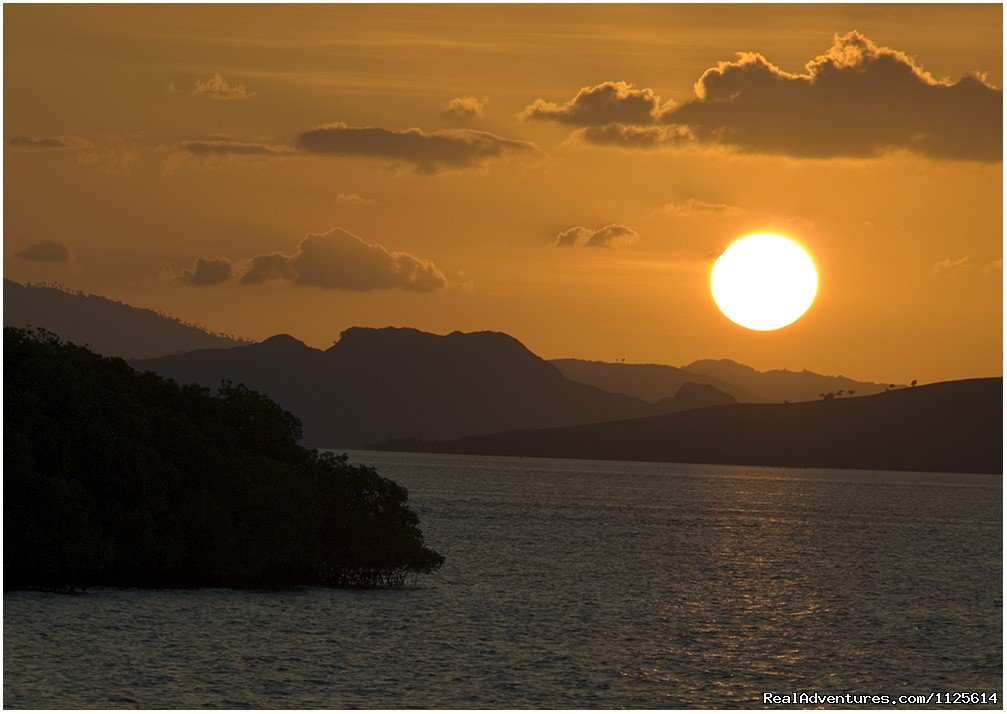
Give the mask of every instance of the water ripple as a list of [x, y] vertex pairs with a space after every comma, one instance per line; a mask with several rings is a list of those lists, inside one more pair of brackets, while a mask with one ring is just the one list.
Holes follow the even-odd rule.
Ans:
[[409, 488], [429, 543], [449, 558], [443, 570], [411, 590], [375, 592], [93, 591], [78, 597], [12, 592], [4, 597], [4, 705], [9, 708], [293, 708], [514, 707], [580, 708], [759, 707], [764, 690], [909, 694], [938, 690], [999, 692], [1002, 686], [1001, 477], [591, 462], [400, 454], [354, 454]]

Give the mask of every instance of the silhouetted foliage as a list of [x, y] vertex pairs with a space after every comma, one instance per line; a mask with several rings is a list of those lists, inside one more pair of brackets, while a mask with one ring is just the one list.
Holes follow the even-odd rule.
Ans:
[[367, 467], [350, 465], [346, 458], [299, 447], [300, 421], [267, 398], [240, 385], [223, 384], [215, 396], [209, 390], [134, 371], [121, 359], [103, 358], [79, 346], [61, 343], [52, 333], [8, 328], [4, 329], [4, 504], [4, 575], [6, 588], [114, 586], [177, 587], [396, 586], [410, 574], [432, 572], [444, 558], [424, 545], [416, 514], [408, 507], [406, 490]]

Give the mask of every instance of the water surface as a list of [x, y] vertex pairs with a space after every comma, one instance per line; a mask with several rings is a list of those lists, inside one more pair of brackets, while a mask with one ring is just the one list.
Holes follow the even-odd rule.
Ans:
[[1002, 493], [1000, 476], [788, 469], [356, 452], [350, 456], [408, 487], [428, 542], [448, 558], [443, 570], [402, 591], [92, 591], [78, 597], [12, 592], [4, 597], [4, 703], [5, 707], [367, 707], [760, 707], [762, 692], [819, 691], [824, 693], [913, 694], [934, 691], [996, 691], [1002, 688]]

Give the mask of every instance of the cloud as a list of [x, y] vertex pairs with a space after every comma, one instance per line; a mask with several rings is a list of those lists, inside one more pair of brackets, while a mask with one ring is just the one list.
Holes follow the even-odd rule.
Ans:
[[227, 281], [231, 276], [233, 271], [231, 263], [228, 259], [220, 257], [213, 258], [205, 256], [196, 259], [193, 266], [182, 271], [179, 280], [186, 285], [197, 287], [216, 285]]
[[692, 141], [692, 136], [685, 128], [672, 126], [634, 126], [617, 123], [600, 126], [590, 126], [571, 133], [570, 142], [574, 144], [582, 143], [600, 146], [611, 146], [628, 149], [650, 149], [681, 146]]
[[377, 203], [376, 199], [363, 197], [355, 193], [338, 193], [334, 202], [338, 205], [349, 205], [353, 206], [376, 205]]
[[650, 89], [636, 87], [623, 81], [608, 81], [589, 87], [582, 87], [575, 96], [564, 104], [557, 104], [538, 98], [518, 115], [523, 120], [543, 120], [579, 126], [597, 126], [615, 123], [628, 124], [652, 124], [663, 110], [659, 97]]
[[427, 132], [414, 127], [400, 132], [376, 127], [351, 127], [343, 123], [332, 123], [303, 132], [296, 137], [295, 146], [307, 154], [364, 157], [389, 160], [410, 165], [419, 172], [429, 174], [448, 169], [480, 168], [489, 161], [517, 154], [540, 153], [535, 145], [526, 141], [504, 138], [487, 132], [465, 129], [442, 130]]
[[106, 173], [117, 175], [127, 175], [142, 157], [142, 148], [136, 136], [102, 135], [92, 138], [70, 135], [46, 136], [28, 136], [22, 135], [14, 137], [7, 142], [10, 147], [21, 150], [32, 151], [66, 151], [74, 156], [78, 164], [93, 166]]
[[188, 166], [216, 168], [231, 164], [265, 160], [282, 157], [293, 153], [288, 147], [272, 145], [259, 142], [246, 142], [234, 140], [228, 137], [221, 137], [203, 140], [186, 140], [167, 146], [158, 147], [158, 151], [165, 152], [164, 167], [166, 173]]
[[68, 244], [61, 240], [55, 239], [47, 239], [26, 246], [16, 255], [25, 260], [47, 263], [63, 263], [70, 262], [73, 258], [73, 254]]
[[[938, 262], [932, 267], [930, 272], [934, 275], [945, 274], [960, 273], [973, 270], [979, 267], [971, 261], [970, 255], [957, 258], [947, 258]], [[997, 275], [1002, 273], [1002, 258], [983, 264], [980, 271], [984, 275]]]
[[79, 149], [91, 146], [91, 142], [83, 137], [67, 135], [61, 136], [37, 136], [19, 135], [8, 140], [7, 145], [13, 148], [29, 150], [50, 150]]
[[489, 100], [485, 98], [482, 99], [472, 96], [452, 98], [440, 114], [445, 117], [459, 119], [469, 119], [483, 116], [484, 109]]
[[255, 96], [255, 92], [250, 92], [241, 84], [229, 84], [220, 73], [215, 73], [212, 77], [205, 79], [197, 79], [195, 86], [189, 96], [222, 101], [243, 101]]
[[938, 274], [959, 272], [972, 268], [969, 256], [964, 256], [959, 258], [947, 258], [935, 264], [931, 270], [931, 274]]
[[115, 136], [106, 136], [98, 143], [92, 143], [80, 151], [76, 158], [78, 164], [93, 166], [104, 173], [121, 176], [129, 174], [142, 157], [142, 149], [134, 139], [127, 139]]
[[992, 161], [1001, 160], [1002, 93], [976, 74], [955, 81], [934, 79], [915, 59], [900, 51], [877, 45], [857, 31], [835, 37], [831, 49], [807, 63], [805, 74], [791, 74], [777, 67], [758, 53], [739, 53], [737, 59], [706, 70], [695, 86], [696, 97], [663, 113], [662, 121], [686, 127], [700, 142], [727, 145], [744, 152], [785, 155], [810, 158], [874, 157], [899, 148], [935, 158]]
[[672, 202], [665, 204], [657, 210], [657, 213], [667, 214], [680, 217], [715, 214], [720, 215], [737, 212], [742, 209], [728, 204], [716, 203], [712, 203], [700, 200], [690, 198], [685, 201], [677, 204]]
[[244, 284], [258, 284], [272, 280], [281, 280], [299, 286], [363, 292], [373, 290], [397, 288], [418, 292], [433, 292], [448, 286], [444, 275], [432, 261], [419, 259], [409, 253], [389, 251], [380, 245], [370, 244], [343, 229], [335, 228], [323, 233], [309, 234], [301, 240], [293, 254], [275, 252], [253, 256], [239, 281]]
[[260, 143], [248, 142], [243, 142], [227, 139], [218, 139], [214, 140], [198, 140], [182, 141], [168, 147], [176, 151], [182, 151], [199, 156], [235, 155], [242, 156], [273, 156], [282, 155], [285, 150], [281, 147], [275, 147]]
[[581, 226], [575, 226], [561, 232], [556, 238], [553, 244], [556, 247], [598, 247], [602, 248], [623, 247], [633, 244], [640, 239], [640, 235], [626, 226], [618, 224], [610, 224], [598, 229], [592, 229]]

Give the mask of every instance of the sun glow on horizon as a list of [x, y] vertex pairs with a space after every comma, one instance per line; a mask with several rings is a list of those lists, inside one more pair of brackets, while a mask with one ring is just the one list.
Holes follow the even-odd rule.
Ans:
[[805, 249], [791, 239], [771, 233], [757, 233], [742, 237], [731, 244], [716, 261], [711, 272], [711, 289], [715, 303], [724, 315], [734, 323], [755, 331], [772, 331], [790, 325], [806, 313], [815, 300], [818, 286], [818, 274], [814, 263]]

